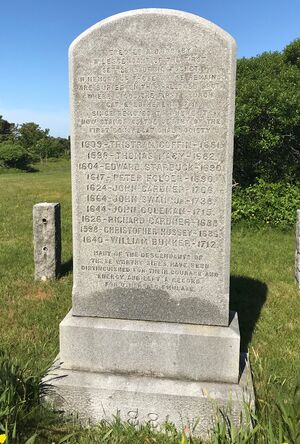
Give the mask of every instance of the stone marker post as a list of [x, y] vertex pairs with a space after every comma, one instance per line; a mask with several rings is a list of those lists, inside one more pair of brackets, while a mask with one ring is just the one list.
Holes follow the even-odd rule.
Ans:
[[95, 421], [118, 414], [132, 424], [147, 422], [156, 428], [168, 418], [178, 426], [192, 425], [200, 418], [196, 433], [205, 433], [211, 424], [215, 406], [231, 405], [233, 418], [237, 422], [251, 388], [246, 392], [247, 370], [240, 372], [240, 339], [237, 315], [229, 312], [229, 271], [231, 196], [235, 77], [235, 42], [229, 34], [207, 20], [184, 12], [159, 9], [146, 9], [119, 14], [102, 21], [79, 36], [70, 46], [70, 84], [72, 119], [72, 166], [74, 267], [73, 308], [60, 325], [60, 367], [56, 373], [67, 377], [55, 381], [56, 390], [64, 399], [63, 408]]
[[61, 262], [61, 228], [60, 205], [59, 203], [49, 203], [46, 202], [33, 205], [33, 222], [34, 252], [35, 274], [35, 279], [45, 281], [49, 279], [55, 279], [59, 273]]

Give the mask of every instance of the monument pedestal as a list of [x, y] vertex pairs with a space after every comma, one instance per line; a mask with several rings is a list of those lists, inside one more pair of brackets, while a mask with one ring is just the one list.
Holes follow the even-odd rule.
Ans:
[[254, 399], [250, 369], [245, 360], [245, 355], [240, 360], [239, 351], [240, 338], [237, 315], [232, 312], [230, 325], [226, 327], [96, 318], [80, 317], [72, 316], [71, 311], [60, 324], [60, 355], [45, 381], [51, 383], [55, 389], [50, 397], [54, 404], [69, 413], [76, 413], [80, 419], [96, 422], [119, 415], [121, 419], [135, 425], [149, 422], [155, 429], [159, 427], [167, 420], [175, 424], [177, 428], [188, 427], [197, 434], [203, 435], [211, 428], [218, 408], [228, 412], [233, 422], [239, 424], [245, 403], [251, 403]]
[[65, 318], [60, 329], [60, 362], [55, 373], [56, 404], [69, 412], [75, 411], [82, 419], [97, 421], [117, 415], [135, 426], [148, 421], [155, 429], [168, 419], [179, 428], [187, 426], [204, 436], [212, 425], [217, 409], [225, 409], [235, 423], [239, 423], [245, 403], [254, 398], [249, 367], [239, 370], [239, 353], [240, 339], [237, 316], [232, 314], [229, 324], [230, 228], [235, 82], [235, 41], [226, 32], [207, 20], [184, 12], [160, 9], [144, 9], [119, 14], [102, 21], [81, 34], [72, 44], [69, 51], [72, 124], [71, 150], [72, 156], [73, 246], [74, 270], [72, 313]]
[[60, 324], [60, 357], [62, 364], [62, 368], [95, 372], [130, 374], [180, 379], [196, 381], [208, 381], [237, 383], [239, 378], [239, 360], [240, 338], [237, 314], [231, 312], [231, 321], [229, 327], [160, 322], [84, 317], [73, 316], [71, 311]]

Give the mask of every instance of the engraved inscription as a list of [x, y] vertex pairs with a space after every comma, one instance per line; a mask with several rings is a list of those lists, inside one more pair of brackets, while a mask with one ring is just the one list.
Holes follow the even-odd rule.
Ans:
[[140, 44], [138, 39], [121, 39], [108, 43], [98, 38], [87, 46], [88, 56], [84, 56], [84, 62], [74, 54], [73, 98], [74, 108], [73, 116], [75, 128], [73, 170], [78, 180], [76, 222], [79, 279], [75, 280], [74, 291], [93, 294], [119, 289], [138, 290], [148, 289], [165, 291], [174, 299], [197, 298], [211, 302], [211, 295], [219, 295], [219, 305], [225, 307], [221, 299], [224, 288], [225, 260], [225, 230], [229, 191], [228, 126], [230, 95], [230, 53], [221, 43], [217, 34], [213, 35], [209, 44], [195, 27], [188, 44], [171, 30], [172, 37], [153, 28], [151, 45]]

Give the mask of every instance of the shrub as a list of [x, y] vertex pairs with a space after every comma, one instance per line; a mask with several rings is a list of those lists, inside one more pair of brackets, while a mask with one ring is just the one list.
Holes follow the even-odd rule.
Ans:
[[238, 60], [237, 69], [237, 85], [235, 131], [234, 179], [243, 186], [253, 184], [258, 177], [270, 182], [284, 181], [296, 183], [300, 174], [300, 146], [299, 142], [300, 128], [300, 70], [298, 65], [299, 61], [299, 39], [286, 48], [283, 53], [264, 53], [259, 56], [247, 59], [245, 58]]
[[5, 142], [0, 144], [0, 166], [7, 168], [27, 169], [32, 159], [30, 154], [21, 146], [17, 144], [13, 144], [12, 142]]
[[243, 189], [239, 187], [235, 188], [233, 193], [232, 212], [232, 223], [237, 222], [244, 221], [252, 225], [256, 225], [267, 224], [274, 227], [283, 228], [294, 226], [296, 218], [296, 210], [300, 208], [300, 184], [295, 185], [281, 182], [275, 183], [266, 183], [263, 179], [259, 179], [255, 184]]

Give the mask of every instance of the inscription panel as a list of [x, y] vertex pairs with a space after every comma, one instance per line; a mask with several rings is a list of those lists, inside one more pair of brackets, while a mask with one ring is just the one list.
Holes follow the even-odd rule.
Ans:
[[211, 23], [189, 14], [165, 10], [143, 10], [119, 15], [99, 23], [75, 40], [70, 49], [71, 97], [72, 107], [72, 149], [74, 262], [73, 315], [224, 325], [228, 324], [229, 255], [234, 83], [234, 43], [231, 37]]

